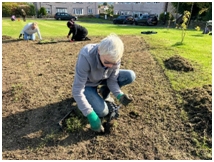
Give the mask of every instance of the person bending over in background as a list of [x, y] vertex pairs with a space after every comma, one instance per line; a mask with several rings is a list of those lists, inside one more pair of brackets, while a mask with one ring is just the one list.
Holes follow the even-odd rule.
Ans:
[[26, 13], [23, 8], [22, 10], [21, 8], [21, 14], [24, 22], [25, 20], [26, 22]]
[[11, 17], [11, 21], [15, 21], [16, 19], [15, 15], [12, 15]]
[[39, 37], [40, 40], [42, 40], [42, 39], [38, 25], [36, 22], [32, 22], [34, 23], [30, 23], [26, 24], [20, 33], [19, 38], [19, 40], [22, 36], [23, 34], [24, 40], [35, 40], [35, 33], [37, 33]]
[[67, 22], [67, 27], [70, 29], [68, 34], [67, 37], [68, 39], [71, 34], [72, 32], [73, 34], [70, 41], [72, 42], [73, 41], [80, 41], [91, 40], [87, 37], [88, 33], [88, 30], [84, 27], [75, 23], [73, 20]]
[[[110, 95], [110, 91], [119, 101], [119, 102], [126, 106], [130, 100], [129, 95], [123, 93], [120, 88], [124, 86], [133, 82], [136, 77], [135, 73], [131, 70], [120, 69], [121, 59], [123, 55], [124, 49], [124, 45], [122, 41], [116, 34], [111, 34], [103, 39], [100, 43], [96, 44], [89, 44], [85, 46], [80, 50], [76, 64], [75, 71], [75, 75], [73, 84], [72, 89], [72, 94], [76, 102], [78, 107], [85, 117], [86, 116], [90, 124], [92, 130], [99, 132], [103, 129], [100, 118], [98, 117], [104, 117], [108, 115], [109, 111], [106, 101], [114, 102], [114, 99]], [[99, 85], [102, 87], [97, 91]]]

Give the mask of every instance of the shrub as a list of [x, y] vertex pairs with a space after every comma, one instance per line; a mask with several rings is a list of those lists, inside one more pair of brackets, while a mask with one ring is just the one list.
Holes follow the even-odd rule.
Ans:
[[168, 12], [167, 11], [166, 16], [164, 15], [166, 14], [162, 13], [159, 15], [159, 19], [160, 21], [164, 21], [166, 17], [166, 21], [168, 20], [172, 20], [170, 21], [174, 20], [174, 16], [170, 13]]
[[39, 15], [43, 16], [46, 15], [47, 15], [46, 9], [43, 7], [41, 7], [39, 11]]

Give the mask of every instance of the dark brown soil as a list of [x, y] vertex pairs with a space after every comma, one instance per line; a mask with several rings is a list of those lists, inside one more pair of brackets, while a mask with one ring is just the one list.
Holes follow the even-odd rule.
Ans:
[[194, 70], [192, 66], [189, 62], [189, 61], [184, 58], [183, 58], [180, 56], [176, 55], [164, 61], [165, 67], [172, 70], [182, 71], [187, 72], [192, 71]]
[[[212, 93], [212, 87], [211, 85], [207, 85], [200, 88], [198, 88], [188, 89], [180, 93], [183, 97], [184, 101], [184, 107], [183, 105], [184, 110], [188, 113], [188, 122], [189, 127], [199, 134], [200, 140], [201, 143], [205, 142], [211, 149], [212, 145], [212, 97], [211, 99]], [[203, 138], [206, 137], [205, 139]]]
[[151, 160], [156, 159], [166, 160], [171, 159], [193, 160], [212, 159], [212, 86], [197, 87], [179, 92], [173, 91], [162, 69], [149, 52], [149, 46], [141, 36], [120, 36], [126, 46], [121, 68], [134, 70], [137, 77], [135, 82], [121, 89], [125, 92], [132, 94], [134, 98], [134, 102], [127, 107], [122, 107], [119, 111], [120, 115], [118, 119], [113, 121], [112, 129], [110, 134], [100, 135], [90, 130], [89, 123], [85, 124], [84, 128], [74, 132], [67, 132], [59, 130], [58, 121], [73, 108], [77, 108], [76, 104], [72, 97], [71, 92], [72, 84], [74, 76], [74, 68], [79, 50], [85, 45], [89, 43], [97, 43], [104, 37], [90, 37], [92, 41], [78, 42], [70, 42], [64, 41], [64, 38], [58, 38], [58, 43], [50, 44], [38, 44], [37, 42], [29, 41], [17, 40], [4, 36], [2, 42], [2, 159], [7, 160], [11, 159], [16, 160], [44, 160], [72, 160], [77, 159], [86, 160], [99, 159], [142, 160], [147, 159]]

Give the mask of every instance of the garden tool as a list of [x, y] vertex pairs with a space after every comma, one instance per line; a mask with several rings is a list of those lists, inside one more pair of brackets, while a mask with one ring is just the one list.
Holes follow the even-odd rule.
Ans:
[[24, 34], [20, 34], [19, 37], [20, 40], [23, 35], [24, 38]]
[[65, 118], [66, 120], [74, 110], [72, 110], [66, 114], [58, 123], [58, 124], [62, 130], [63, 130]]
[[[110, 133], [110, 129], [111, 125], [110, 123], [113, 119], [117, 119], [119, 116], [119, 111], [118, 113], [119, 109], [123, 106], [121, 105], [124, 105], [123, 103], [120, 103], [120, 105], [117, 105], [113, 102], [106, 101], [107, 105], [109, 109], [109, 115], [106, 117], [108, 118], [106, 122], [103, 123], [104, 129], [104, 133], [110, 134], [108, 133]], [[126, 101], [123, 102], [125, 102], [125, 107], [126, 106], [132, 101], [133, 101], [131, 97], [130, 99], [127, 95], [124, 95]]]

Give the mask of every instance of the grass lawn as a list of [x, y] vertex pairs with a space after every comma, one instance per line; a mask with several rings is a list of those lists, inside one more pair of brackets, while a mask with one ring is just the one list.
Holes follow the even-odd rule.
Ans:
[[[171, 83], [174, 90], [180, 90], [188, 88], [199, 87], [208, 84], [212, 84], [212, 36], [208, 35], [202, 34], [202, 31], [191, 30], [187, 30], [186, 33], [183, 44], [180, 44], [181, 40], [181, 30], [173, 28], [168, 29], [164, 27], [143, 26], [125, 25], [115, 25], [108, 21], [107, 20], [105, 24], [105, 20], [92, 22], [90, 21], [81, 21], [81, 18], [77, 23], [87, 28], [89, 32], [89, 36], [105, 36], [111, 33], [115, 33], [119, 35], [138, 35], [144, 38], [149, 45], [151, 53], [160, 64], [164, 70], [166, 75]], [[18, 38], [20, 32], [26, 23], [35, 21], [38, 22], [43, 39], [50, 38], [62, 37], [66, 37], [69, 31], [66, 25], [67, 21], [46, 20], [42, 19], [38, 19], [34, 20], [28, 18], [26, 22], [21, 21], [17, 21], [13, 22], [9, 19], [2, 19], [2, 35], [10, 36], [14, 38]], [[163, 61], [175, 55], [179, 55], [182, 57], [187, 59], [193, 66], [195, 72], [181, 72], [165, 69]], [[145, 35], [140, 33], [143, 31], [152, 31], [150, 30], [158, 32], [157, 34]]]

